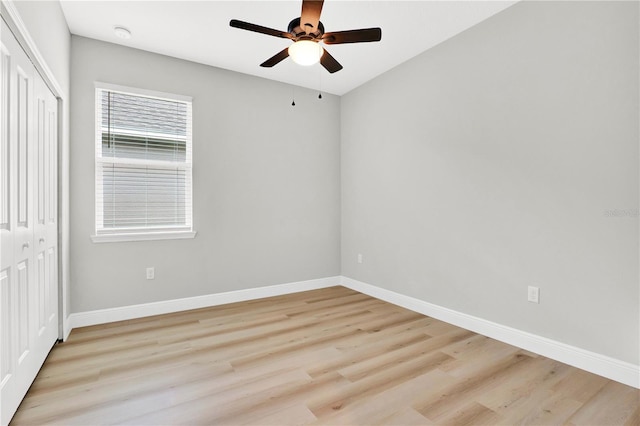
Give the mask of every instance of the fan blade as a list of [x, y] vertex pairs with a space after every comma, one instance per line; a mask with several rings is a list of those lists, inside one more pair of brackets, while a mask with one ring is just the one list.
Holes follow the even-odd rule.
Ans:
[[281, 51], [264, 62], [259, 66], [264, 67], [272, 67], [288, 57], [289, 56], [288, 49], [289, 48], [286, 48]]
[[230, 26], [232, 27], [246, 30], [278, 37], [292, 39], [293, 37], [292, 35], [286, 32], [281, 31], [258, 25], [233, 19], [230, 22]]
[[320, 59], [321, 65], [330, 73], [334, 73], [342, 69], [343, 67], [334, 57], [330, 55], [328, 51], [324, 48], [324, 52]]
[[342, 44], [349, 43], [372, 42], [380, 41], [382, 36], [380, 28], [365, 28], [367, 29], [362, 29], [342, 31], [325, 33], [322, 40], [325, 44]]
[[303, 0], [302, 5], [301, 17], [300, 26], [305, 30], [306, 34], [314, 33], [317, 29], [320, 18], [321, 12], [323, 5], [323, 0]]

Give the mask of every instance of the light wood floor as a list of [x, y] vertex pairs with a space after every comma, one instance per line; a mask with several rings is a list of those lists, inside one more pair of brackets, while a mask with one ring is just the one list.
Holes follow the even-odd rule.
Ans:
[[429, 425], [480, 424], [587, 425], [640, 425], [640, 391], [569, 366], [341, 287], [320, 290], [73, 330], [68, 342], [55, 347], [15, 416], [12, 424], [155, 424], [240, 424]]

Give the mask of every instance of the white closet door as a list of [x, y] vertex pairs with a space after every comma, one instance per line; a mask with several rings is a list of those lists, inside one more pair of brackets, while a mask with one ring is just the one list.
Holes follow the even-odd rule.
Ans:
[[57, 195], [57, 138], [56, 119], [57, 102], [40, 77], [3, 20], [1, 32], [0, 118], [0, 279], [0, 424], [7, 424], [13, 415], [57, 338], [57, 215], [55, 211]]
[[37, 318], [34, 330], [36, 334], [37, 351], [46, 356], [57, 339], [58, 333], [58, 322], [57, 227], [57, 100], [37, 73], [36, 75], [34, 93], [35, 97], [34, 112], [35, 129], [34, 160], [34, 196], [33, 200], [34, 230], [33, 236], [35, 291], [37, 298], [37, 308], [32, 317]]

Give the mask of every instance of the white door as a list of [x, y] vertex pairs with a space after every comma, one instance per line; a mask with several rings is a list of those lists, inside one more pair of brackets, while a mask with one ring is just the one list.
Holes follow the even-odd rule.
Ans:
[[57, 222], [56, 217], [57, 177], [57, 102], [40, 77], [3, 20], [1, 24], [0, 105], [0, 343], [0, 424], [7, 424], [13, 415], [57, 338]]
[[33, 164], [34, 174], [34, 213], [34, 231], [33, 236], [35, 291], [37, 298], [37, 308], [32, 317], [36, 322], [33, 330], [36, 334], [37, 351], [45, 357], [57, 339], [58, 333], [58, 317], [57, 238], [57, 100], [37, 73], [36, 73], [34, 92], [35, 99], [34, 112], [35, 130], [34, 160]]

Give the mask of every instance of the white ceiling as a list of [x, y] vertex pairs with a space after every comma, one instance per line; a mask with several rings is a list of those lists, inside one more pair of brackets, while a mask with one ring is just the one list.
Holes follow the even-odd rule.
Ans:
[[[382, 27], [382, 42], [325, 46], [345, 68], [331, 75], [319, 65], [304, 68], [288, 59], [272, 68], [263, 68], [258, 65], [291, 43], [287, 40], [229, 27], [230, 19], [237, 19], [285, 31], [290, 20], [300, 15], [301, 1], [264, 0], [260, 1], [161, 1], [155, 0], [133, 1], [79, 1], [61, 0], [62, 8], [72, 34], [124, 45], [226, 69], [341, 95], [428, 49], [505, 9], [518, 1], [493, 1], [475, 0], [467, 1], [325, 0], [321, 17], [326, 32], [371, 27]], [[116, 37], [113, 31], [114, 26], [124, 26], [132, 32], [131, 40], [123, 40]]]

